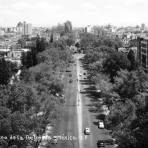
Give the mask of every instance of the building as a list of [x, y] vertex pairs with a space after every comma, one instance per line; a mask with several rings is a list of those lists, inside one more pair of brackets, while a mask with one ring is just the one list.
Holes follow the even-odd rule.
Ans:
[[118, 52], [122, 52], [123, 53], [128, 54], [129, 50], [128, 49], [124, 47], [120, 47], [119, 49], [118, 47]]
[[139, 37], [137, 38], [138, 44], [138, 53], [137, 51], [138, 60], [141, 66], [146, 70], [148, 70], [148, 38], [146, 37]]
[[0, 36], [3, 36], [5, 34], [4, 30], [0, 29]]
[[135, 60], [137, 61], [138, 58], [137, 47], [131, 47], [130, 46], [129, 51], [132, 50], [134, 52]]
[[29, 24], [25, 22], [23, 24], [23, 30], [22, 28], [23, 34], [24, 36], [28, 36], [32, 35], [32, 24]]
[[5, 58], [6, 61], [10, 61], [17, 64], [18, 67], [22, 66], [21, 60], [22, 56], [22, 54], [31, 51], [29, 49], [25, 49], [21, 48], [23, 49], [0, 49], [0, 55]]
[[51, 34], [53, 35], [53, 41], [56, 41], [60, 39], [61, 37], [60, 38], [60, 33], [55, 33]]
[[96, 32], [98, 36], [98, 28], [94, 26], [88, 25], [88, 26], [84, 28], [84, 32], [87, 33], [96, 34]]

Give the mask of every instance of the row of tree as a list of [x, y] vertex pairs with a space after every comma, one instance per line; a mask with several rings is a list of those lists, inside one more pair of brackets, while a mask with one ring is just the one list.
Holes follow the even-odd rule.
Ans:
[[[36, 46], [32, 48], [30, 53], [26, 55], [23, 55], [22, 62], [24, 64], [21, 70], [20, 81], [16, 82], [16, 81], [11, 85], [9, 85], [9, 81], [15, 69], [12, 64], [4, 60], [0, 61], [1, 66], [0, 76], [1, 74], [0, 81], [1, 85], [0, 90], [0, 136], [5, 138], [0, 138], [0, 144], [7, 148], [10, 145], [17, 145], [17, 147], [21, 148], [22, 146], [26, 146], [30, 143], [33, 147], [38, 147], [39, 141], [33, 141], [25, 139], [26, 135], [32, 135], [41, 136], [44, 132], [45, 128], [47, 124], [52, 123], [57, 119], [59, 110], [59, 106], [63, 102], [62, 99], [64, 99], [61, 95], [57, 98], [57, 94], [63, 94], [64, 86], [61, 77], [66, 69], [72, 61], [72, 57], [70, 52], [66, 49], [66, 40], [63, 47], [60, 41], [55, 42], [51, 43], [47, 43], [44, 39], [36, 38]], [[24, 140], [19, 140], [20, 137], [24, 138]], [[17, 135], [19, 138], [14, 139]], [[14, 136], [14, 138], [11, 137]]]
[[147, 121], [148, 107], [146, 99], [147, 95], [148, 85], [148, 78], [145, 72], [141, 68], [136, 61], [134, 56], [134, 52], [132, 51], [129, 52], [128, 55], [121, 53], [116, 50], [120, 42], [119, 39], [112, 39], [105, 36], [101, 37], [89, 37], [94, 35], [87, 34], [89, 35], [84, 37], [86, 38], [82, 38], [82, 42], [81, 46], [85, 47], [85, 53], [86, 53], [84, 61], [87, 65], [90, 80], [96, 84], [96, 88], [102, 90], [102, 96], [104, 99], [104, 103], [109, 107], [110, 113], [105, 119], [106, 127], [112, 130], [112, 135], [118, 140], [119, 147], [124, 148], [143, 148], [148, 146], [147, 138], [148, 136], [148, 132], [147, 130], [148, 126]]

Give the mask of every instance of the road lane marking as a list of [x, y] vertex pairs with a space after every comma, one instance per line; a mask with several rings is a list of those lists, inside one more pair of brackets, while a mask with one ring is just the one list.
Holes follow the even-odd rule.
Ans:
[[77, 77], [78, 81], [77, 82], [78, 86], [77, 97], [77, 110], [78, 124], [78, 130], [79, 144], [79, 148], [83, 148], [83, 142], [82, 127], [82, 107], [81, 98], [80, 91], [79, 76], [79, 72], [80, 74], [79, 69], [79, 63], [77, 58]]

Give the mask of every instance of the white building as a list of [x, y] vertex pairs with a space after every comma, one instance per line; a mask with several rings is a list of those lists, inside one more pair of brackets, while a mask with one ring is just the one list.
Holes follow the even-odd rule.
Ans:
[[3, 36], [5, 34], [4, 30], [1, 30], [0, 28], [0, 36]]
[[23, 30], [23, 35], [32, 35], [32, 24], [28, 24], [25, 22], [23, 23], [23, 27], [22, 32]]
[[19, 68], [22, 64], [21, 60], [22, 56], [22, 53], [26, 52], [24, 53], [31, 51], [28, 49], [12, 49], [14, 50], [8, 49], [4, 49], [0, 51], [3, 51], [5, 54], [4, 58], [5, 56], [5, 60], [10, 61], [17, 64], [17, 65]]

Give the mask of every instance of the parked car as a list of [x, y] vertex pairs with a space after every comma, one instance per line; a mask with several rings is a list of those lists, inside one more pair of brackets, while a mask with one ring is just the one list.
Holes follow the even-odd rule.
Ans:
[[108, 145], [115, 145], [116, 141], [116, 139], [112, 138], [108, 139], [103, 141]]
[[98, 148], [105, 147], [105, 145], [104, 140], [98, 140], [97, 145]]
[[104, 140], [98, 140], [97, 145], [98, 148], [103, 147], [105, 147], [105, 145], [113, 145], [114, 147], [115, 148], [119, 147], [118, 146], [117, 142], [116, 144], [116, 139], [112, 138]]
[[58, 93], [55, 94], [58, 98], [59, 94]]
[[80, 90], [80, 93], [84, 92], [82, 91], [84, 90]]
[[101, 98], [99, 98], [99, 103], [102, 104], [103, 104], [103, 99]]
[[99, 89], [95, 91], [98, 93], [101, 93], [101, 90]]
[[64, 97], [64, 94], [60, 94], [60, 97]]
[[84, 134], [86, 135], [90, 135], [90, 133], [91, 133], [89, 128], [87, 126], [84, 130]]
[[114, 148], [118, 148], [119, 145], [115, 143], [114, 146]]
[[98, 128], [103, 129], [104, 129], [104, 122], [103, 121], [99, 121], [98, 124]]

